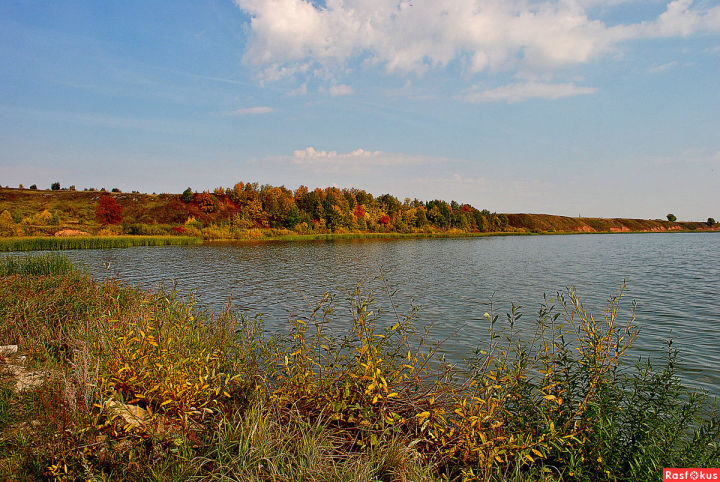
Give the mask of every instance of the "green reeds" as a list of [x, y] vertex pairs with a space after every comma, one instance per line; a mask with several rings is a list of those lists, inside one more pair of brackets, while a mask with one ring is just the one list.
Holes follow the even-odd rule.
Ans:
[[161, 246], [202, 244], [202, 239], [184, 236], [83, 236], [81, 237], [26, 237], [0, 238], [0, 252], [21, 251], [63, 250], [76, 249], [95, 249], [124, 248], [138, 246]]
[[67, 257], [56, 254], [45, 254], [47, 255], [15, 257], [7, 256], [0, 259], [0, 276], [7, 276], [15, 274], [32, 275], [58, 275], [70, 272], [74, 270], [72, 263]]

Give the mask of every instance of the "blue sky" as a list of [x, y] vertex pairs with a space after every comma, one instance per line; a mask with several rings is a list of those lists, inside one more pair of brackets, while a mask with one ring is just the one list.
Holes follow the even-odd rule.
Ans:
[[389, 192], [401, 197], [455, 200], [499, 212], [529, 212], [587, 216], [659, 218], [672, 211], [681, 219], [720, 218], [720, 2], [697, 0], [558, 0], [243, 0], [90, 2], [7, 1], [0, 5], [0, 183], [47, 186], [56, 180], [65, 186], [135, 189], [150, 192], [181, 192], [187, 185], [199, 190], [246, 181], [283, 185], [358, 187], [377, 194]]

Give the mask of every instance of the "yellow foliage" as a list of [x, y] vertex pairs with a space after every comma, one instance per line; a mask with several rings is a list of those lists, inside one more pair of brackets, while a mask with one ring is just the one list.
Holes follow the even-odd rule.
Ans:
[[20, 236], [23, 234], [23, 230], [16, 224], [12, 216], [8, 210], [4, 210], [0, 215], [0, 236], [6, 237], [15, 236]]

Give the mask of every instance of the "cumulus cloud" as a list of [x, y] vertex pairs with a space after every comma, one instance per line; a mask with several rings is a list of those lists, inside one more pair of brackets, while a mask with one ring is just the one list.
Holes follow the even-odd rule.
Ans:
[[267, 158], [264, 160], [284, 164], [288, 164], [306, 170], [323, 173], [359, 173], [378, 172], [378, 169], [388, 169], [411, 165], [437, 165], [454, 161], [448, 158], [387, 152], [378, 150], [371, 150], [360, 148], [347, 152], [340, 152], [333, 150], [323, 150], [310, 146], [303, 149], [295, 150], [291, 156], [276, 156]]
[[557, 99], [567, 97], [590, 94], [595, 92], [596, 88], [577, 86], [572, 83], [556, 83], [524, 82], [510, 84], [487, 90], [475, 88], [464, 96], [465, 101], [476, 103], [504, 101], [510, 103], [523, 101], [534, 98], [551, 99]]
[[327, 0], [324, 6], [317, 6], [309, 0], [235, 0], [236, 4], [251, 16], [250, 37], [244, 60], [261, 69], [263, 79], [269, 81], [296, 75], [314, 75], [331, 70], [343, 71], [351, 61], [382, 67], [388, 73], [420, 73], [458, 60], [470, 74], [486, 71], [518, 70], [551, 72], [559, 68], [585, 63], [615, 49], [620, 42], [640, 38], [686, 36], [696, 33], [720, 31], [720, 6], [710, 7], [694, 6], [692, 0], [677, 0], [667, 3], [665, 11], [656, 18], [631, 24], [609, 25], [589, 15], [593, 7], [624, 3], [623, 0], [540, 0]]
[[343, 84], [333, 85], [329, 88], [329, 92], [331, 96], [335, 97], [340, 96], [349, 95], [354, 93], [354, 89], [351, 86]]
[[238, 109], [233, 111], [227, 112], [226, 115], [231, 116], [253, 115], [264, 114], [270, 113], [274, 111], [274, 109], [270, 107], [264, 106], [257, 106], [251, 107]]

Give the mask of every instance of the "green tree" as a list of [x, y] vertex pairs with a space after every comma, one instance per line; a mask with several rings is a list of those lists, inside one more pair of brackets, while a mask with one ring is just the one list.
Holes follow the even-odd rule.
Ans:
[[183, 202], [188, 203], [192, 202], [194, 198], [193, 190], [189, 187], [182, 193], [181, 198]]
[[675, 222], [677, 219], [675, 215], [671, 213], [669, 214], [667, 214], [666, 218], [667, 216], [668, 221], [673, 222]]
[[716, 224], [716, 222], [714, 218], [710, 217], [707, 220], [706, 224], [709, 226], [712, 226]]
[[51, 184], [51, 190], [56, 191], [56, 190], [60, 190], [60, 184], [59, 182], [55, 182]]
[[301, 220], [301, 215], [300, 211], [296, 206], [292, 206], [288, 212], [285, 218], [284, 223], [287, 228], [291, 229], [295, 228], [295, 226], [299, 224]]

